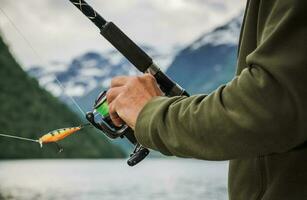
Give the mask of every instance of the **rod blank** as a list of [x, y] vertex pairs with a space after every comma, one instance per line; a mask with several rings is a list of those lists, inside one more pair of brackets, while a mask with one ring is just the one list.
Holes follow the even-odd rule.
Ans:
[[85, 15], [100, 29], [104, 28], [103, 27], [107, 22], [104, 18], [100, 17], [102, 16], [94, 10], [88, 3], [83, 0], [70, 0], [71, 4], [72, 3]]

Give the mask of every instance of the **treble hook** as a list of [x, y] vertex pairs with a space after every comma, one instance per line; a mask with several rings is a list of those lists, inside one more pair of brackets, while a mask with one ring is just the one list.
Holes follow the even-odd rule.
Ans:
[[54, 142], [54, 143], [56, 146], [58, 150], [58, 153], [62, 153], [64, 150], [64, 148], [60, 145], [58, 143]]

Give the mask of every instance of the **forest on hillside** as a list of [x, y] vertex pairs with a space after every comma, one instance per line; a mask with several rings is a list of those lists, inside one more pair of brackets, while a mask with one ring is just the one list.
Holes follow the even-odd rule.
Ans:
[[[78, 126], [83, 123], [81, 119], [61, 102], [39, 86], [38, 82], [34, 79], [29, 77], [22, 69], [11, 54], [7, 46], [1, 37], [0, 38], [0, 132], [2, 134], [9, 134], [36, 139], [48, 132], [55, 129], [74, 126]], [[37, 143], [33, 143], [0, 137], [0, 159], [35, 158], [120, 158], [125, 156], [123, 151], [119, 147], [112, 145], [106, 137], [92, 128], [86, 128], [59, 143], [64, 148], [63, 152], [59, 154], [56, 146], [52, 144], [48, 145], [41, 149]]]

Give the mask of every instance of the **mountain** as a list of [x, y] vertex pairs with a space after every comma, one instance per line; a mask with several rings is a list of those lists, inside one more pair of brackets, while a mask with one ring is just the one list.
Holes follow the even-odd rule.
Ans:
[[211, 32], [204, 34], [194, 42], [185, 48], [177, 54], [174, 60], [168, 69], [166, 73], [175, 80], [188, 91], [193, 94], [208, 92], [210, 92], [233, 78], [235, 70], [237, 47], [242, 19], [243, 15], [236, 17], [224, 25], [216, 28]]
[[[112, 77], [120, 75], [135, 75], [139, 73], [119, 52], [115, 50], [104, 52], [87, 52], [74, 58], [67, 63], [61, 62], [51, 62], [46, 66], [32, 66], [27, 72], [33, 77], [37, 78], [41, 86], [45, 88], [56, 96], [65, 99], [65, 96], [79, 97], [83, 97], [96, 88], [107, 88]], [[153, 47], [145, 46], [141, 46], [146, 52], [165, 66], [169, 65], [172, 55], [164, 54], [157, 52]], [[63, 88], [62, 89], [58, 82], [62, 84]]]
[[[68, 105], [75, 112], [80, 113], [71, 99], [72, 96], [84, 111], [88, 111], [92, 106], [95, 99], [100, 92], [108, 88], [112, 78], [119, 75], [135, 75], [140, 74], [136, 68], [131, 65], [129, 61], [125, 58], [116, 50], [111, 50], [103, 53], [97, 52], [87, 52], [74, 58], [67, 63], [63, 62], [51, 62], [44, 66], [32, 66], [27, 71], [29, 75], [35, 78], [39, 81], [40, 86], [44, 88], [55, 96], [59, 98]], [[143, 45], [142, 48], [146, 52], [158, 62], [163, 70], [169, 65], [175, 53], [174, 52], [168, 53], [163, 53], [159, 52], [152, 47]]]
[[[65, 127], [78, 126], [83, 122], [65, 105], [46, 91], [40, 87], [37, 81], [27, 75], [21, 68], [10, 53], [8, 48], [0, 37], [0, 112], [2, 116], [0, 118], [0, 134], [9, 134], [36, 139], [42, 135], [52, 130]], [[58, 154], [54, 144], [46, 145], [41, 149], [38, 144], [8, 138], [0, 137], [0, 158], [4, 159], [17, 158], [119, 158], [125, 156], [124, 152], [118, 147], [113, 145], [101, 134], [97, 134], [94, 129], [87, 128], [79, 132], [60, 142], [64, 149], [64, 153]]]
[[[234, 76], [235, 70], [237, 46], [243, 14], [242, 13], [225, 24], [216, 28], [212, 31], [204, 34], [185, 48], [179, 51], [175, 50], [170, 53], [166, 53], [160, 52], [149, 46], [142, 46], [143, 49], [161, 66], [163, 70], [167, 70], [167, 74], [171, 76], [177, 82], [184, 87], [191, 93], [198, 93], [209, 92], [215, 89], [220, 85], [225, 83], [230, 80]], [[68, 62], [51, 62], [45, 66], [33, 66], [27, 71], [31, 76], [37, 78], [41, 86], [66, 103], [75, 109], [69, 96], [74, 97], [84, 110], [90, 109], [94, 100], [101, 90], [108, 88], [111, 78], [118, 75], [135, 75], [139, 73], [122, 55], [115, 50], [105, 52], [87, 52], [74, 58]]]

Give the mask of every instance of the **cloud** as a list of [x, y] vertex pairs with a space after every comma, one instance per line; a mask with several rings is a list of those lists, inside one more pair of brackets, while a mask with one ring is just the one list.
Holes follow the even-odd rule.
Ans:
[[[225, 22], [237, 14], [244, 8], [245, 0], [233, 0], [229, 1], [219, 0], [154, 0], [150, 1], [138, 0], [91, 0], [90, 3], [106, 18], [115, 22], [119, 26], [133, 39], [139, 43], [152, 45], [159, 49], [168, 49], [176, 45], [185, 45], [192, 41], [201, 34]], [[57, 60], [68, 60], [72, 57], [91, 49], [103, 51], [112, 47], [106, 41], [102, 39], [97, 30], [77, 9], [73, 7], [69, 1], [57, 0], [34, 0], [20, 1], [0, 0], [1, 7], [14, 22], [39, 53], [44, 61]], [[36, 63], [40, 64], [41, 60], [37, 58], [16, 32], [16, 31], [0, 11], [0, 27], [10, 45], [22, 64], [28, 66]]]

